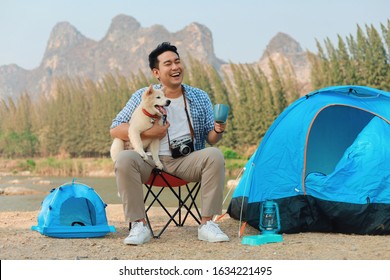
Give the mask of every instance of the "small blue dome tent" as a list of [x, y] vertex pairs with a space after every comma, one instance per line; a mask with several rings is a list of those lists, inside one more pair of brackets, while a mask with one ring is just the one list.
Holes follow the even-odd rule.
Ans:
[[111, 232], [115, 232], [114, 226], [108, 226], [107, 221], [105, 208], [107, 206], [93, 188], [81, 183], [76, 183], [74, 179], [71, 183], [67, 183], [52, 190], [50, 194], [46, 196], [42, 203], [40, 212], [38, 216], [38, 225], [31, 228], [31, 229], [39, 232], [44, 235], [60, 238], [76, 238], [99, 237], [103, 236]]
[[254, 227], [258, 228], [261, 204], [268, 199], [278, 203], [282, 233], [294, 233], [310, 231], [367, 234], [390, 234], [390, 93], [372, 88], [360, 86], [336, 86], [322, 89], [302, 97], [286, 108], [268, 129], [258, 148], [246, 164], [244, 173], [233, 194], [228, 210], [230, 216], [247, 222]]

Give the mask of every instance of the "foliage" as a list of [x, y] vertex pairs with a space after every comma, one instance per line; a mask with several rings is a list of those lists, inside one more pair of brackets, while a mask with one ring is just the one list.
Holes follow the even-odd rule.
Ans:
[[31, 159], [26, 159], [28, 160], [19, 163], [18, 168], [19, 169], [25, 171], [34, 171], [36, 166], [36, 162], [35, 161]]
[[225, 166], [226, 170], [231, 171], [237, 170], [241, 170], [245, 165], [247, 161], [248, 160], [240, 159], [230, 159], [225, 161]]
[[358, 25], [355, 37], [351, 35], [344, 39], [338, 36], [338, 43], [337, 47], [327, 38], [322, 46], [317, 40], [318, 55], [309, 53], [309, 59], [312, 65], [311, 79], [313, 88], [317, 89], [332, 85], [362, 85], [390, 91], [390, 42], [389, 37], [390, 21], [388, 19], [387, 26], [381, 24], [382, 35], [372, 26], [365, 25], [365, 31]]
[[229, 147], [221, 146], [220, 148], [223, 154], [225, 159], [240, 159], [241, 157], [240, 158], [239, 154]]

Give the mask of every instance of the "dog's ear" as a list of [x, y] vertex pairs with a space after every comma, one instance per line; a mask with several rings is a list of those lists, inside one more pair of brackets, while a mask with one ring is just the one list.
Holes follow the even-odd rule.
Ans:
[[159, 89], [165, 94], [165, 87], [163, 86]]
[[153, 93], [153, 89], [154, 90], [152, 85], [151, 84], [147, 90], [146, 94], [149, 95], [151, 95]]

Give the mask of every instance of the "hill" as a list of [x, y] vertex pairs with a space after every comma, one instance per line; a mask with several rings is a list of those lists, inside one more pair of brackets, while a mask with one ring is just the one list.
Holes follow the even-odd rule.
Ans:
[[[24, 69], [15, 64], [0, 66], [0, 98], [5, 99], [9, 98], [16, 99], [26, 90], [34, 100], [41, 95], [49, 96], [54, 94], [56, 90], [55, 79], [66, 77], [86, 77], [95, 81], [109, 73], [118, 73], [127, 76], [141, 72], [148, 76], [149, 72], [147, 57], [150, 51], [163, 41], [169, 41], [177, 46], [184, 62], [188, 61], [190, 55], [201, 62], [209, 63], [218, 70], [230, 68], [228, 63], [216, 57], [214, 50], [212, 33], [207, 27], [195, 22], [174, 33], [169, 32], [163, 25], [156, 25], [146, 28], [142, 27], [136, 19], [127, 15], [119, 15], [113, 18], [106, 34], [101, 40], [97, 41], [88, 38], [79, 32], [76, 27], [67, 22], [57, 23], [53, 28], [49, 37], [44, 55], [39, 66], [31, 70]], [[267, 74], [268, 60], [270, 56], [280, 68], [290, 64], [301, 83], [308, 84], [309, 74], [309, 65], [305, 53], [297, 42], [287, 34], [278, 33], [270, 42], [259, 61], [251, 63], [258, 64]]]

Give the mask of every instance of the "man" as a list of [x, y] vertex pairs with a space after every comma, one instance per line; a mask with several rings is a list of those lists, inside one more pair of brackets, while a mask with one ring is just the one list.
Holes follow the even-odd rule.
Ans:
[[[201, 182], [202, 219], [198, 231], [198, 239], [210, 242], [230, 241], [228, 237], [212, 220], [213, 216], [221, 214], [225, 176], [224, 157], [219, 149], [212, 147], [205, 148], [206, 141], [211, 145], [217, 143], [222, 137], [226, 125], [214, 122], [212, 105], [209, 97], [206, 92], [182, 83], [184, 74], [184, 68], [176, 47], [165, 41], [149, 54], [149, 65], [154, 76], [159, 80], [160, 84], [156, 88], [163, 87], [165, 94], [171, 101], [167, 109], [167, 122], [161, 127], [156, 121], [152, 127], [141, 134], [141, 138], [157, 137], [161, 139], [159, 156], [164, 166], [164, 170], [189, 182]], [[122, 200], [126, 221], [130, 223], [131, 229], [128, 237], [124, 240], [125, 244], [137, 245], [148, 242], [151, 237], [151, 232], [147, 225], [143, 197], [143, 182], [146, 182], [155, 164], [150, 157], [145, 162], [139, 154], [131, 150], [126, 150], [119, 153], [118, 158], [115, 163], [116, 180], [119, 193]], [[143, 88], [134, 93], [126, 105], [112, 122], [110, 133], [112, 137], [116, 137], [128, 142], [128, 123], [133, 112], [140, 102], [142, 94], [147, 88]], [[179, 139], [185, 139], [194, 145], [194, 151], [186, 155], [179, 156], [173, 144]]]

